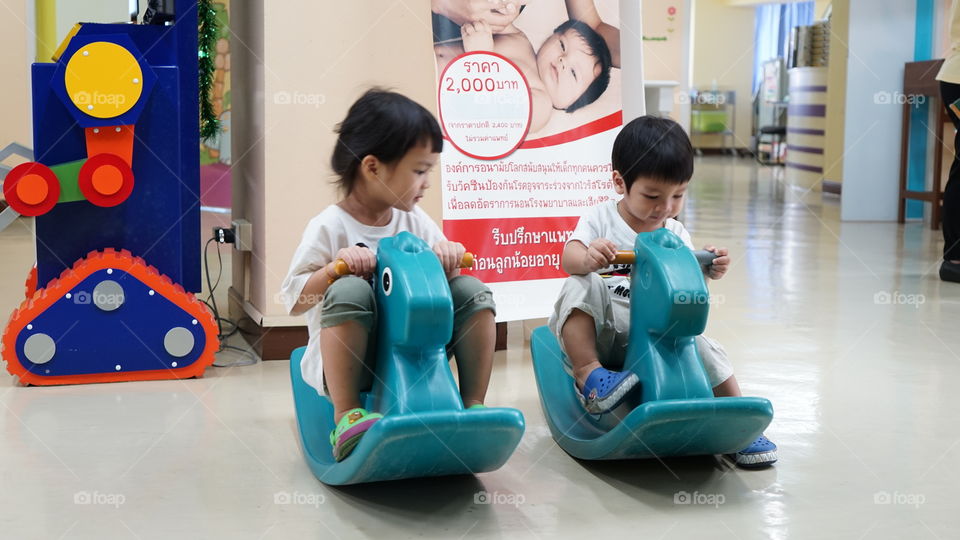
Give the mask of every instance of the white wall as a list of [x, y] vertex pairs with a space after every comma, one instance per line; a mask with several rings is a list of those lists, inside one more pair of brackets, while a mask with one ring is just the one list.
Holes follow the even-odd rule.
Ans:
[[[3, 86], [0, 93], [3, 99], [2, 123], [0, 121], [0, 149], [12, 142], [17, 142], [28, 147], [33, 147], [31, 131], [30, 71], [29, 67], [32, 57], [29, 51], [34, 41], [32, 29], [33, 22], [26, 2], [10, 2], [0, 20], [0, 49], [4, 54], [0, 55], [0, 71], [3, 75]], [[10, 162], [11, 167], [16, 163]]]
[[850, 0], [849, 30], [845, 111], [843, 182], [841, 218], [848, 221], [894, 221], [897, 215], [902, 104], [896, 102], [895, 96], [901, 93], [904, 63], [913, 61], [915, 34], [915, 2], [900, 0]]
[[[693, 25], [692, 87], [700, 89], [710, 89], [715, 80], [720, 90], [736, 90], [736, 106], [735, 147], [750, 148], [752, 124], [752, 89], [754, 56], [755, 6], [731, 6], [724, 0], [694, 0]], [[708, 148], [722, 146], [723, 140], [718, 135], [696, 135], [694, 142], [695, 146]]]

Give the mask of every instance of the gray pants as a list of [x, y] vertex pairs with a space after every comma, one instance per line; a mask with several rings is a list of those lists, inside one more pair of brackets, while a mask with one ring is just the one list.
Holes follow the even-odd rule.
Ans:
[[[594, 320], [598, 358], [604, 367], [615, 370], [622, 369], [629, 337], [630, 325], [628, 304], [613, 301], [603, 278], [596, 273], [591, 273], [586, 275], [573, 275], [564, 282], [561, 292], [548, 323], [550, 330], [557, 338], [563, 348], [560, 331], [573, 310], [577, 309], [584, 312]], [[716, 341], [701, 335], [695, 338], [696, 345], [712, 387], [719, 385], [733, 375], [733, 369], [723, 347]], [[568, 357], [564, 355], [565, 370], [572, 375], [572, 367]]]
[[[321, 327], [326, 328], [336, 326], [349, 321], [357, 321], [367, 329], [369, 335], [365, 361], [368, 366], [375, 365], [376, 346], [377, 308], [374, 290], [369, 283], [355, 276], [344, 276], [331, 284], [324, 296], [321, 308]], [[481, 310], [488, 309], [495, 313], [495, 305], [492, 294], [488, 287], [473, 276], [459, 275], [449, 281], [454, 306], [453, 336], [475, 314]], [[323, 391], [329, 396], [324, 373], [323, 380]], [[447, 349], [448, 357], [452, 352], [452, 347], [449, 343]]]

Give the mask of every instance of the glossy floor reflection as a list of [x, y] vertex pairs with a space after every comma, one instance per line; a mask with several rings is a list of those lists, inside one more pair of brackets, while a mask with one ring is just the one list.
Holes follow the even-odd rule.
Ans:
[[[782, 170], [758, 168], [746, 159], [706, 158], [699, 161], [685, 220], [697, 244], [728, 245], [735, 261], [727, 277], [712, 285], [713, 305], [708, 332], [728, 348], [745, 394], [770, 397], [777, 413], [768, 434], [780, 447], [781, 462], [767, 471], [743, 472], [714, 457], [636, 462], [586, 463], [571, 459], [553, 443], [540, 410], [525, 335], [532, 325], [510, 324], [510, 349], [499, 353], [488, 403], [516, 406], [527, 416], [527, 433], [507, 467], [485, 475], [330, 489], [317, 482], [302, 459], [297, 443], [286, 361], [241, 368], [213, 368], [200, 380], [21, 389], [8, 377], [0, 377], [0, 473], [0, 536], [14, 538], [314, 538], [484, 537], [719, 538], [959, 538], [960, 524], [957, 502], [960, 450], [960, 396], [952, 389], [960, 374], [960, 285], [941, 283], [935, 275], [942, 238], [920, 224], [840, 223], [838, 198], [786, 188], [775, 178]], [[18, 304], [33, 251], [28, 222], [20, 222], [0, 234], [0, 306], [7, 313]]]

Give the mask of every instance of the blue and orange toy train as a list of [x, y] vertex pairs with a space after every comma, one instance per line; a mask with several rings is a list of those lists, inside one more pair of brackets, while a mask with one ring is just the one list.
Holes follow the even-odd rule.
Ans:
[[190, 292], [200, 291], [199, 150], [196, 4], [179, 12], [174, 25], [79, 24], [58, 49], [53, 62], [32, 65], [34, 161], [18, 165], [4, 178], [3, 191], [12, 211], [35, 217], [37, 261], [27, 280], [27, 297], [12, 315], [2, 334], [2, 355], [8, 370], [24, 384], [39, 385], [198, 377], [213, 361], [218, 346], [217, 327], [211, 313]]

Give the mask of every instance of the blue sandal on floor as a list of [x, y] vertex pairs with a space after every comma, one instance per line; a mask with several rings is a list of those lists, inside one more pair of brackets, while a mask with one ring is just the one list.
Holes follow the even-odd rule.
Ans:
[[608, 412], [618, 406], [640, 380], [635, 373], [629, 371], [623, 372], [614, 372], [601, 367], [593, 370], [588, 377], [583, 388], [578, 390], [577, 395], [584, 408], [592, 414], [599, 414]]
[[759, 438], [746, 448], [734, 454], [728, 454], [728, 458], [734, 461], [737, 466], [748, 469], [756, 469], [765, 468], [770, 466], [777, 461], [777, 446], [762, 434]]

